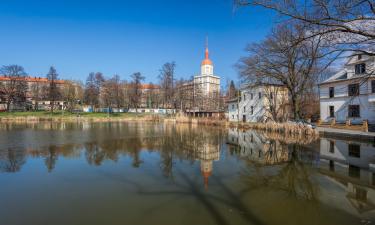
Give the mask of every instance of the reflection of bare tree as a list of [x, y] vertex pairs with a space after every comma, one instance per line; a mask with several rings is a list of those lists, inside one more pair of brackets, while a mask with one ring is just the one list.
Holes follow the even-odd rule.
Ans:
[[[84, 150], [84, 156], [89, 164], [99, 166], [106, 160], [114, 161], [115, 162], [122, 156], [127, 156], [131, 158], [133, 167], [140, 167], [144, 161], [141, 158], [141, 151], [158, 151], [160, 155], [160, 167], [163, 173], [167, 177], [173, 177], [173, 168], [175, 160], [187, 160], [192, 163], [199, 158], [206, 144], [218, 147], [225, 131], [221, 129], [212, 130], [208, 127], [196, 127], [189, 125], [173, 125], [151, 124], [118, 124], [114, 123], [104, 124], [97, 124], [93, 123], [90, 132], [93, 141], [87, 142], [83, 144], [79, 144], [70, 143], [62, 145], [52, 145], [42, 146], [35, 149], [28, 149], [27, 152], [30, 156], [43, 158], [48, 171], [52, 172], [60, 155], [64, 157], [79, 157], [83, 148]], [[74, 130], [75, 126], [67, 123], [63, 126], [58, 126], [53, 123], [47, 123], [43, 129], [56, 130], [65, 129]], [[40, 126], [29, 125], [33, 128], [41, 129]], [[81, 125], [77, 123], [78, 129], [82, 129]], [[64, 136], [56, 136], [57, 139]], [[0, 154], [6, 154], [3, 150]], [[125, 136], [117, 134], [126, 134]]]
[[0, 151], [0, 171], [5, 172], [18, 172], [21, 168], [24, 163], [25, 163], [25, 153], [26, 152], [18, 150], [9, 148], [6, 150], [4, 150]]
[[50, 146], [48, 149], [46, 159], [45, 157], [45, 162], [48, 172], [52, 172], [52, 171], [55, 167], [56, 161], [57, 163], [58, 155], [58, 151], [56, 147], [57, 146]]
[[85, 144], [85, 146], [86, 152], [85, 150], [85, 155], [87, 162], [91, 165], [97, 165], [97, 166], [101, 165], [101, 164], [105, 157], [105, 154], [99, 146], [93, 143], [89, 143]]
[[258, 164], [252, 161], [248, 161], [248, 166], [241, 173], [246, 186], [241, 192], [245, 194], [250, 191], [257, 189], [266, 189], [276, 191], [281, 191], [295, 198], [316, 201], [318, 192], [317, 185], [312, 180], [311, 171], [308, 165], [300, 159], [306, 150], [297, 145], [292, 145], [289, 151], [289, 157], [288, 161], [279, 165], [276, 174], [272, 171], [266, 171], [270, 168], [268, 166]]
[[[247, 205], [242, 198], [222, 181], [222, 177], [215, 177], [215, 181], [216, 181], [220, 189], [223, 190], [223, 194], [217, 195], [205, 192], [198, 183], [193, 180], [190, 176], [179, 170], [177, 176], [183, 180], [180, 182], [175, 182], [176, 190], [165, 190], [145, 191], [142, 186], [136, 185], [138, 190], [138, 194], [149, 196], [172, 196], [174, 201], [185, 198], [187, 196], [193, 197], [204, 207], [215, 222], [217, 224], [223, 225], [230, 224], [226, 219], [219, 207], [222, 205], [232, 208], [240, 213], [241, 217], [250, 224], [258, 225], [265, 224], [245, 205]], [[149, 210], [150, 211], [159, 210], [163, 210], [163, 205], [168, 205], [169, 201], [163, 204]], [[147, 190], [151, 190], [148, 187]]]

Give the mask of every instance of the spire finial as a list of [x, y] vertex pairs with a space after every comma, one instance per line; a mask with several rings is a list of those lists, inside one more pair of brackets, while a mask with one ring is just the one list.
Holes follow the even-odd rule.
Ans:
[[208, 44], [208, 36], [206, 36], [206, 44], [205, 55], [205, 59], [209, 59], [209, 55]]

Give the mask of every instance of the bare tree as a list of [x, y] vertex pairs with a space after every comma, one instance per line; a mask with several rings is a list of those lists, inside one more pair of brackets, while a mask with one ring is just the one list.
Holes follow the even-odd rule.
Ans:
[[176, 66], [175, 62], [169, 62], [164, 64], [160, 70], [160, 75], [159, 75], [161, 90], [163, 94], [163, 104], [164, 108], [166, 103], [169, 107], [175, 108], [175, 100], [174, 91], [175, 93], [174, 86], [174, 71]]
[[43, 87], [41, 83], [42, 82], [34, 82], [31, 86], [31, 92], [34, 102], [35, 100], [34, 106], [34, 110], [37, 111], [39, 110], [39, 101], [42, 100], [43, 94]]
[[67, 110], [71, 112], [73, 112], [74, 109], [77, 103], [81, 100], [82, 100], [83, 94], [82, 85], [78, 82], [67, 80], [65, 80], [64, 83], [64, 87], [62, 91], [62, 94], [64, 102], [66, 102]]
[[57, 84], [58, 79], [58, 75], [56, 69], [52, 66], [51, 66], [47, 75], [48, 83], [49, 81], [48, 94], [48, 98], [50, 102], [51, 112], [54, 112], [55, 102], [61, 98], [61, 95], [60, 90]]
[[321, 65], [322, 59], [325, 55], [321, 48], [322, 41], [321, 37], [304, 41], [297, 45], [294, 44], [294, 40], [305, 37], [305, 31], [297, 24], [286, 24], [283, 26], [278, 26], [264, 41], [259, 44], [250, 45], [247, 50], [251, 55], [241, 59], [239, 65], [241, 75], [245, 80], [259, 84], [271, 84], [283, 85], [288, 89], [290, 97], [290, 106], [295, 120], [301, 117], [301, 97], [309, 87], [316, 85], [321, 71]]
[[28, 90], [28, 86], [26, 80], [26, 72], [25, 72], [23, 67], [18, 65], [11, 65], [7, 66], [3, 66], [0, 71], [5, 77], [6, 78], [4, 82], [0, 83], [0, 94], [2, 94], [6, 100], [6, 108], [9, 113], [10, 110], [10, 106], [12, 103], [15, 104], [25, 104], [26, 100], [26, 94]]
[[285, 122], [288, 118], [288, 111], [289, 106], [288, 97], [288, 93], [287, 89], [283, 86], [279, 85], [264, 85], [263, 88], [263, 97], [265, 98], [264, 107], [266, 119], [266, 121]]
[[105, 80], [102, 73], [99, 72], [95, 73], [93, 73], [93, 72], [89, 74], [86, 80], [85, 88], [84, 93], [84, 102], [87, 104], [91, 105], [91, 106], [94, 112], [94, 108], [99, 106], [99, 100], [100, 90], [102, 85]]
[[124, 104], [124, 93], [122, 88], [123, 86], [119, 75], [114, 75], [113, 77], [105, 81], [102, 85], [102, 89], [101, 94], [102, 100], [106, 107], [110, 108], [109, 109], [113, 106], [117, 107], [119, 110]]
[[290, 20], [297, 20], [303, 23], [307, 35], [302, 39], [295, 39], [295, 45], [308, 39], [314, 39], [317, 37], [324, 37], [327, 41], [325, 45], [335, 51], [352, 51], [374, 56], [375, 54], [375, 2], [372, 0], [331, 0], [327, 1], [321, 0], [291, 1], [267, 0], [235, 0], [236, 6], [260, 6], [267, 9], [273, 10], [283, 17]]
[[115, 75], [108, 81], [111, 83], [112, 89], [111, 91], [113, 92], [112, 97], [113, 95], [113, 104], [119, 109], [123, 107], [124, 103], [124, 94], [122, 88], [122, 82], [119, 75]]
[[132, 79], [130, 86], [131, 87], [130, 94], [131, 105], [137, 109], [135, 110], [137, 110], [140, 104], [140, 103], [142, 92], [141, 88], [142, 82], [145, 78], [140, 72], [136, 72], [131, 75], [131, 79]]

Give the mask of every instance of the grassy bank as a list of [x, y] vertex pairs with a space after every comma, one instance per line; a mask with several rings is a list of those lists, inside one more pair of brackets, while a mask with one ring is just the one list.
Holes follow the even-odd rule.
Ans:
[[58, 111], [52, 113], [43, 111], [38, 111], [34, 112], [32, 111], [30, 112], [0, 112], [0, 121], [6, 122], [21, 121], [19, 122], [38, 121], [65, 121], [86, 120], [103, 121], [140, 120], [160, 120], [160, 117], [158, 116], [147, 114], [123, 113], [84, 113], [86, 112], [80, 113], [74, 113]]
[[250, 129], [260, 130], [264, 131], [296, 136], [318, 136], [316, 130], [309, 128], [305, 126], [295, 125], [288, 123], [232, 123], [225, 120], [218, 120], [210, 118], [193, 118], [182, 116], [172, 117], [168, 117], [152, 114], [118, 113], [74, 113], [58, 111], [53, 113], [42, 111], [37, 112], [0, 112], [0, 122], [16, 122], [23, 123], [33, 122], [52, 121], [58, 122], [65, 121], [91, 121], [95, 122], [118, 121], [138, 121], [161, 122], [159, 121], [178, 123], [186, 123], [191, 124], [224, 127], [234, 127], [245, 130]]

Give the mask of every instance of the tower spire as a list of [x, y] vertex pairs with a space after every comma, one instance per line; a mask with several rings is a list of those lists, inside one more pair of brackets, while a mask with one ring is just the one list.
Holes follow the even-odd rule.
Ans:
[[209, 59], [209, 55], [208, 44], [208, 36], [206, 36], [205, 51], [205, 59]]

